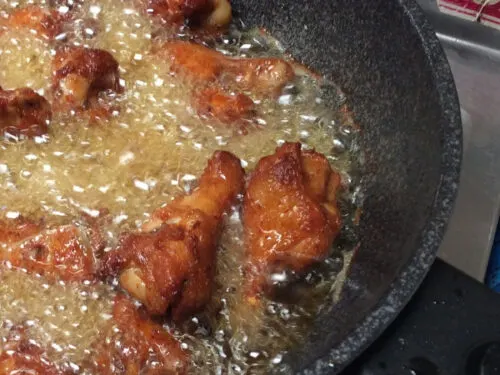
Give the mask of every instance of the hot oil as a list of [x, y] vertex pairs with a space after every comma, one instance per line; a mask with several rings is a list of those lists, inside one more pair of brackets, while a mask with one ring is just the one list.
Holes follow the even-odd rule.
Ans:
[[0, 273], [1, 280], [0, 287], [0, 311], [1, 321], [0, 332], [3, 342], [9, 334], [12, 329], [21, 327], [25, 329], [30, 340], [37, 345], [46, 350], [48, 356], [51, 360], [65, 368], [81, 371], [80, 366], [83, 361], [91, 355], [95, 355], [93, 348], [98, 339], [102, 337], [102, 333], [110, 323], [114, 291], [106, 285], [91, 286], [87, 285], [80, 285], [50, 284], [38, 277], [29, 277], [22, 271], [10, 269], [3, 269]]
[[[112, 219], [107, 235], [112, 244], [120, 232], [137, 228], [155, 208], [192, 189], [214, 150], [229, 150], [241, 159], [244, 167], [249, 173], [261, 157], [273, 153], [276, 147], [286, 141], [297, 141], [326, 155], [334, 168], [341, 172], [345, 188], [341, 200], [344, 228], [329, 258], [290, 287], [279, 288], [273, 301], [268, 301], [261, 312], [244, 307], [240, 295], [244, 257], [240, 208], [236, 206], [228, 216], [219, 246], [215, 295], [206, 311], [175, 329], [185, 348], [192, 352], [194, 373], [225, 374], [266, 373], [269, 369], [280, 365], [286, 353], [305, 339], [310, 324], [319, 312], [338, 297], [357, 240], [353, 222], [359, 199], [355, 164], [359, 157], [355, 129], [351, 120], [341, 109], [345, 107], [345, 98], [333, 84], [321, 82], [300, 69], [296, 79], [285, 87], [278, 100], [259, 100], [257, 125], [244, 135], [225, 125], [198, 117], [190, 102], [193, 88], [170, 74], [168, 63], [148, 53], [152, 45], [171, 35], [134, 8], [132, 2], [124, 0], [76, 1], [75, 16], [54, 46], [29, 32], [8, 31], [0, 36], [0, 85], [5, 89], [27, 86], [50, 98], [50, 62], [58, 42], [105, 49], [111, 52], [120, 64], [120, 73], [125, 93], [104, 98], [120, 108], [108, 120], [93, 124], [84, 116], [55, 113], [48, 137], [16, 143], [6, 140], [0, 143], [0, 220], [22, 216], [42, 220], [49, 224], [79, 222], [83, 213], [96, 217], [106, 208]], [[81, 366], [96, 337], [105, 332], [114, 290], [105, 286], [47, 285], [43, 279], [10, 270], [2, 271], [0, 318], [11, 325], [31, 323], [29, 332], [45, 346], [56, 344], [62, 349], [48, 350], [52, 360], [65, 367]], [[210, 45], [225, 54], [238, 57], [285, 56], [278, 42], [257, 30], [248, 30], [236, 22], [227, 35], [209, 41]], [[42, 2], [0, 0], [0, 9], [5, 12], [27, 4], [46, 4]], [[295, 275], [280, 273], [271, 278], [278, 286], [295, 279]], [[67, 309], [59, 311], [52, 305], [58, 297]], [[82, 327], [93, 327], [80, 338]], [[82, 299], [80, 287], [88, 294]], [[70, 329], [70, 320], [79, 324]]]

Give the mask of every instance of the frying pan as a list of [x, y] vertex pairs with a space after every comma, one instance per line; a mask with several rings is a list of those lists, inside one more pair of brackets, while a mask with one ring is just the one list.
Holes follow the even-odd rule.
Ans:
[[278, 372], [286, 373], [323, 374], [339, 372], [378, 336], [398, 314], [418, 287], [434, 260], [452, 210], [459, 180], [462, 144], [462, 132], [458, 100], [449, 66], [439, 43], [420, 9], [413, 0], [274, 0], [232, 0], [234, 10], [248, 26], [262, 26], [284, 44], [288, 52], [307, 66], [338, 84], [347, 96], [349, 105], [362, 130], [361, 144], [364, 154], [362, 187], [366, 197], [360, 227], [361, 245], [354, 258], [340, 300], [318, 316], [305, 345], [287, 356]]

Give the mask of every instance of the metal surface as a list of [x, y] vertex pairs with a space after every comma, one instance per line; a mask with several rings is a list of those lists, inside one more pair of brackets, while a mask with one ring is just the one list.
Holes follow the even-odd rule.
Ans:
[[479, 24], [466, 21], [440, 13], [433, 0], [419, 0], [420, 3], [434, 27], [447, 55], [455, 78], [461, 106], [464, 131], [464, 150], [461, 183], [454, 213], [439, 253], [441, 258], [478, 280], [483, 281], [500, 210], [500, 31]]

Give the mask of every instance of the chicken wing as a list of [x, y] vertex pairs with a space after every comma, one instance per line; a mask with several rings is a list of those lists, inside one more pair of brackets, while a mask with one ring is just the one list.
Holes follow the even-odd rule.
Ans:
[[93, 358], [90, 366], [98, 375], [126, 375], [133, 374], [162, 375], [178, 375], [187, 373], [188, 354], [181, 349], [179, 342], [159, 325], [150, 320], [142, 310], [138, 310], [128, 298], [119, 294], [115, 299], [113, 310], [113, 322], [115, 329], [114, 339], [110, 342], [103, 341], [98, 344], [96, 352], [97, 356]]
[[263, 97], [273, 97], [278, 95], [283, 88], [295, 75], [293, 68], [289, 63], [282, 59], [276, 58], [233, 58], [228, 60], [226, 67], [227, 71], [234, 75], [233, 79], [237, 87], [241, 90], [250, 92], [255, 95]]
[[178, 74], [195, 85], [200, 92], [194, 96], [194, 105], [200, 117], [207, 117], [215, 119], [224, 124], [236, 124], [243, 128], [255, 119], [256, 112], [254, 103], [249, 95], [260, 97], [275, 97], [287, 83], [295, 76], [292, 66], [284, 60], [273, 58], [254, 58], [240, 59], [227, 57], [216, 51], [195, 43], [180, 41], [172, 41], [156, 47], [154, 52], [163, 59], [169, 61], [171, 70], [174, 74]]
[[217, 81], [222, 85], [236, 88], [259, 96], [270, 97], [275, 96], [295, 75], [293, 68], [289, 63], [282, 59], [276, 58], [236, 58], [228, 57], [219, 52], [195, 43], [182, 41], [170, 41], [156, 48], [156, 53], [170, 62], [172, 71], [176, 73], [182, 73], [189, 79], [199, 83], [209, 83]]
[[243, 188], [244, 173], [239, 159], [227, 152], [218, 151], [214, 153], [200, 179], [198, 188], [189, 195], [179, 197], [169, 204], [155, 211], [150, 221], [144, 224], [141, 232], [124, 234], [116, 251], [110, 252], [104, 262], [103, 273], [107, 275], [118, 275], [122, 287], [144, 304], [149, 312], [156, 315], [163, 314], [170, 308], [174, 320], [181, 320], [187, 315], [198, 310], [206, 304], [210, 298], [214, 273], [215, 254], [223, 215], [229, 208]]
[[4, 28], [26, 29], [38, 36], [44, 39], [53, 40], [62, 33], [63, 25], [66, 17], [57, 11], [45, 9], [37, 6], [32, 5], [15, 11], [7, 16], [7, 17], [1, 24]]
[[47, 229], [43, 225], [26, 221], [22, 219], [0, 222], [0, 260], [10, 267], [24, 269], [29, 273], [42, 275], [49, 280], [77, 281], [92, 280], [95, 274], [95, 265], [94, 252], [99, 250], [94, 247], [93, 234], [90, 228], [85, 232], [73, 225], [65, 225]]
[[225, 56], [216, 51], [195, 43], [182, 41], [171, 41], [153, 46], [153, 53], [157, 55], [161, 58], [170, 63], [170, 68], [174, 74], [183, 74], [185, 78], [193, 81], [197, 83], [207, 83], [215, 81], [221, 75]]
[[4, 90], [0, 88], [0, 134], [7, 136], [11, 139], [17, 139], [25, 137], [30, 138], [47, 134], [48, 130], [48, 125], [52, 117], [51, 106], [43, 96], [39, 95], [29, 88], [24, 88], [13, 90]]
[[23, 217], [19, 217], [19, 218], [7, 221], [0, 221], [0, 247], [5, 247], [14, 243], [19, 242], [36, 235], [41, 232], [41, 225], [31, 221], [24, 219]]
[[215, 87], [211, 87], [203, 90], [197, 95], [196, 102], [198, 113], [201, 117], [213, 118], [224, 124], [239, 124], [242, 132], [246, 133], [246, 125], [251, 122], [255, 115], [255, 107], [254, 103], [248, 96], [239, 93], [231, 95]]
[[142, 0], [142, 5], [146, 8], [146, 12], [156, 16], [164, 22], [170, 24], [174, 24], [181, 25], [187, 23], [195, 27], [200, 26], [207, 28], [217, 28], [225, 26], [230, 23], [232, 16], [232, 10], [229, 0]]
[[325, 258], [328, 254], [331, 244], [339, 232], [341, 225], [340, 213], [337, 207], [336, 199], [340, 184], [340, 176], [332, 170], [325, 156], [313, 151], [302, 151], [300, 143], [285, 143], [273, 155], [261, 158], [250, 178], [243, 202], [243, 222], [245, 233], [246, 250], [248, 262], [246, 269], [246, 292], [250, 303], [257, 303], [259, 293], [269, 291], [269, 277], [273, 271], [286, 269], [299, 274], [313, 264]]
[[[95, 355], [85, 360], [83, 366], [86, 370], [99, 375], [133, 375], [137, 374], [160, 375], [179, 375], [187, 373], [188, 361], [188, 354], [181, 349], [179, 342], [159, 325], [150, 320], [142, 310], [138, 310], [130, 300], [121, 294], [115, 298], [110, 326], [110, 340], [99, 340], [94, 348]], [[24, 327], [20, 326], [15, 326], [9, 330], [9, 334], [0, 344], [0, 375], [26, 374], [45, 375], [68, 375], [75, 372], [61, 370], [51, 361], [45, 350], [30, 338]]]
[[82, 47], [66, 46], [61, 48], [57, 51], [52, 64], [53, 77], [52, 81], [53, 95], [59, 107], [70, 109], [96, 107], [99, 93], [106, 91], [110, 91], [120, 93], [122, 89], [119, 82], [120, 78], [118, 70], [119, 64], [109, 52], [102, 50]]
[[47, 359], [43, 350], [31, 340], [29, 340], [23, 327], [15, 326], [9, 332], [9, 334], [0, 345], [0, 375], [16, 375], [20, 374], [25, 375], [29, 374], [38, 375], [63, 375], [68, 374], [61, 371]]

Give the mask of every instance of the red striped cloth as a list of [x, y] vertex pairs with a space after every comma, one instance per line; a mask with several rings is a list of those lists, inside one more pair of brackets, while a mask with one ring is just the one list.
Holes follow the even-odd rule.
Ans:
[[439, 8], [442, 12], [454, 15], [468, 20], [480, 22], [480, 23], [500, 29], [500, 0], [438, 0], [438, 4]]

